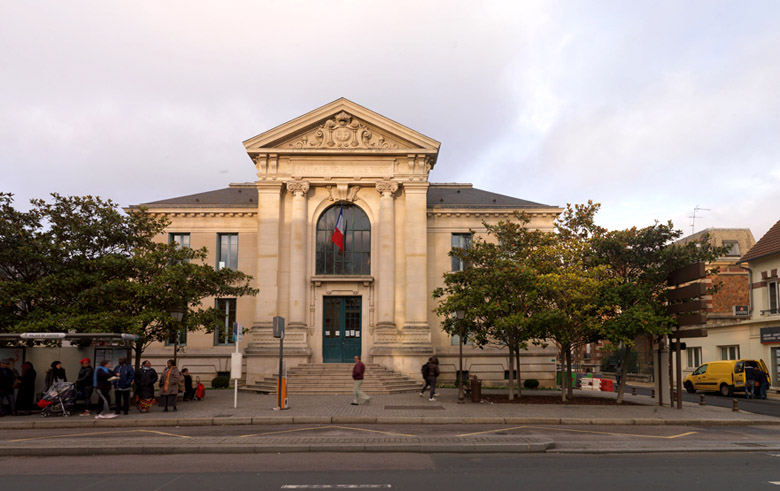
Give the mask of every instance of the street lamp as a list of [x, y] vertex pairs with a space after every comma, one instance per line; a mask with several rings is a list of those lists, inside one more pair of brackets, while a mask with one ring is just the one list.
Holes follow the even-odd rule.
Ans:
[[463, 334], [463, 321], [465, 317], [465, 310], [457, 310], [456, 315], [459, 325], [459, 372], [458, 377], [459, 383], [458, 404], [465, 404], [465, 398], [463, 386], [463, 345], [464, 341]]
[[170, 316], [176, 321], [177, 325], [175, 333], [174, 342], [174, 363], [177, 363], [178, 348], [179, 340], [179, 336], [181, 328], [181, 323], [184, 316], [184, 310], [179, 307], [171, 307], [169, 311]]

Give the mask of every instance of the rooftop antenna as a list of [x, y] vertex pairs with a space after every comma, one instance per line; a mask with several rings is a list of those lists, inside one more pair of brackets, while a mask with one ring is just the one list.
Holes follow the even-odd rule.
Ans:
[[691, 235], [693, 235], [695, 231], [695, 221], [697, 217], [697, 212], [704, 211], [711, 211], [710, 209], [702, 208], [698, 205], [697, 204], [694, 208], [692, 216], [688, 217], [692, 219], [691, 224]]

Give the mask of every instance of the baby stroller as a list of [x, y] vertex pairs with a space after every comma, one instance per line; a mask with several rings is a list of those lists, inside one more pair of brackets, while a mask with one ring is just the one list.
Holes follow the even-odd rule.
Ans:
[[76, 389], [74, 383], [64, 382], [56, 382], [44, 393], [43, 397], [39, 400], [38, 405], [42, 410], [40, 416], [47, 417], [50, 415], [60, 415], [68, 417], [75, 406], [76, 396]]

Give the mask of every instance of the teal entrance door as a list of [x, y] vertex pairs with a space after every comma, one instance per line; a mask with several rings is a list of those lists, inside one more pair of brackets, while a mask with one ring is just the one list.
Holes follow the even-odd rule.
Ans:
[[324, 299], [323, 322], [323, 362], [328, 363], [341, 363], [352, 362], [355, 356], [361, 356], [361, 340], [362, 334], [361, 330], [362, 298], [353, 296], [343, 297], [326, 297]]

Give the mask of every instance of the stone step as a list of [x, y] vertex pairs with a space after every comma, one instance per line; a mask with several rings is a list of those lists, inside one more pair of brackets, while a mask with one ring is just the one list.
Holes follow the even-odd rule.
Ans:
[[[352, 392], [353, 383], [352, 374], [352, 364], [306, 364], [297, 366], [288, 370], [287, 375], [288, 393], [305, 394], [340, 393], [344, 394]], [[400, 393], [418, 391], [421, 385], [418, 381], [397, 373], [375, 364], [367, 364], [364, 382], [362, 388], [366, 393], [381, 394]], [[258, 392], [276, 393], [277, 373], [253, 384], [241, 389]]]

